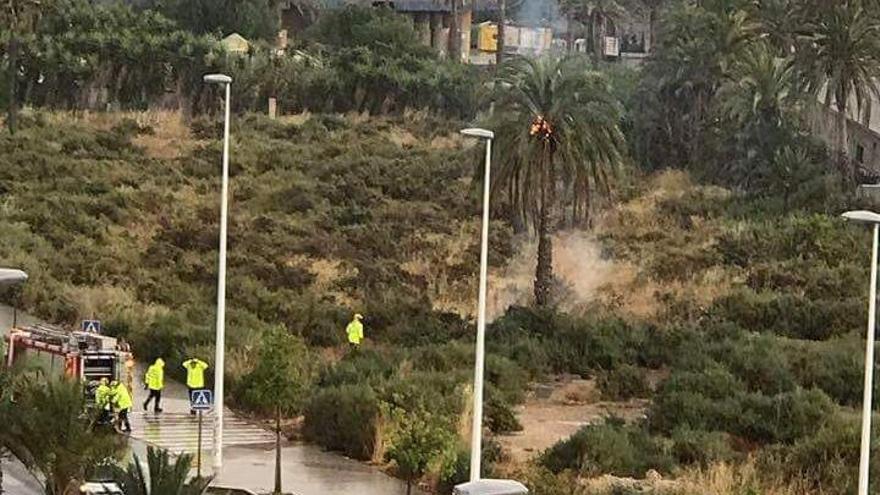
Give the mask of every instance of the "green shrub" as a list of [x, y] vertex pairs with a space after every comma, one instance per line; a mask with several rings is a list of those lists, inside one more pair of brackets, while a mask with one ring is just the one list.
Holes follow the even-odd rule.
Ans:
[[708, 345], [708, 351], [716, 361], [722, 364], [736, 376], [744, 382], [750, 391], [771, 395], [791, 391], [795, 388], [795, 379], [786, 358], [786, 354], [779, 343], [779, 339], [769, 335], [756, 335], [745, 331], [729, 338], [721, 338]]
[[525, 397], [525, 393], [528, 387], [528, 377], [525, 371], [514, 362], [506, 358], [492, 354], [487, 354], [485, 361], [485, 379], [494, 386], [501, 399], [509, 403], [519, 403], [523, 401]]
[[523, 428], [511, 406], [500, 398], [495, 397], [491, 397], [486, 401], [485, 408], [485, 418], [490, 430], [494, 433], [508, 433], [522, 431]]
[[674, 430], [671, 437], [672, 443], [672, 454], [678, 463], [686, 465], [697, 464], [704, 468], [715, 462], [729, 462], [735, 459], [735, 455], [730, 443], [729, 435], [721, 432], [709, 432], [693, 430], [686, 428]]
[[661, 441], [653, 437], [644, 429], [638, 426], [627, 426], [618, 421], [609, 421], [601, 425], [590, 425], [584, 427], [568, 439], [561, 441], [540, 455], [540, 463], [554, 473], [558, 473], [568, 469], [578, 470], [582, 475], [590, 477], [602, 474], [610, 474], [618, 476], [642, 477], [648, 469], [654, 469], [662, 473], [668, 473], [674, 466], [674, 462]]
[[474, 352], [473, 344], [455, 341], [442, 345], [430, 345], [413, 349], [411, 357], [414, 369], [424, 371], [448, 372], [473, 366]]
[[814, 340], [822, 340], [848, 333], [862, 324], [862, 311], [863, 301], [856, 298], [812, 300], [797, 294], [768, 292], [756, 293], [746, 289], [740, 289], [718, 299], [710, 309], [710, 313], [735, 323], [743, 328], [755, 331], [770, 332], [787, 337]]
[[847, 228], [842, 221], [825, 214], [778, 216], [770, 220], [747, 222], [744, 228], [730, 231], [719, 239], [718, 248], [727, 263], [745, 267], [761, 262], [796, 259], [822, 261], [828, 266], [836, 266], [842, 262], [849, 260], [855, 262], [868, 259], [866, 234], [855, 229]]
[[801, 386], [807, 388], [819, 388], [840, 404], [854, 406], [861, 404], [863, 391], [864, 364], [864, 341], [859, 333], [854, 333], [845, 337], [819, 342], [807, 342], [789, 341], [782, 344], [791, 372]]
[[663, 382], [655, 393], [653, 401], [648, 413], [648, 422], [653, 430], [669, 434], [679, 428], [704, 431], [731, 431], [732, 426], [738, 424], [742, 411], [742, 406], [739, 399], [746, 393], [745, 385], [728, 371], [717, 365], [698, 371], [675, 371], [667, 380]]
[[[848, 417], [841, 414], [835, 414], [830, 417], [828, 422], [807, 436], [790, 445], [766, 450], [760, 458], [762, 470], [780, 473], [788, 479], [795, 479], [806, 484], [805, 489], [830, 493], [853, 493], [856, 487], [859, 459], [860, 431], [860, 420], [854, 416]], [[871, 470], [880, 469], [880, 452], [878, 435], [873, 434], [871, 444]], [[875, 489], [877, 485], [873, 482], [869, 492]]]
[[327, 366], [320, 372], [318, 382], [320, 387], [334, 387], [344, 385], [358, 385], [365, 384], [375, 387], [392, 378], [397, 370], [395, 359], [387, 354], [367, 349], [359, 349], [358, 352], [348, 354], [336, 364]]
[[[203, 340], [199, 337], [207, 337], [208, 328], [204, 326], [200, 329], [190, 324], [178, 314], [158, 317], [149, 327], [130, 335], [130, 343], [138, 358], [151, 362], [157, 358], [162, 357], [168, 364], [182, 362], [183, 352], [188, 343]], [[168, 366], [172, 368], [178, 368], [178, 366]], [[200, 336], [198, 332], [205, 332]]]
[[623, 365], [613, 370], [599, 373], [597, 383], [604, 399], [608, 400], [617, 401], [628, 400], [632, 398], [643, 398], [648, 396], [650, 389], [645, 371], [643, 369], [630, 365]]
[[[470, 465], [470, 449], [460, 447], [454, 456], [447, 465], [441, 467], [440, 471], [441, 475], [437, 485], [436, 494], [447, 494], [452, 492], [454, 486], [469, 481]], [[481, 474], [487, 478], [498, 477], [496, 473], [496, 465], [505, 460], [502, 446], [492, 438], [483, 438], [481, 456]]]
[[374, 453], [380, 411], [378, 399], [372, 389], [365, 385], [345, 385], [322, 389], [312, 396], [305, 409], [304, 435], [308, 439], [327, 449], [339, 451], [353, 458], [361, 460], [369, 460]]
[[765, 395], [748, 391], [744, 383], [717, 365], [701, 371], [676, 371], [658, 389], [648, 413], [648, 423], [654, 431], [670, 434], [679, 429], [726, 432], [763, 444], [782, 442], [787, 443], [795, 441], [822, 426], [835, 407], [829, 397], [817, 389], [805, 390], [800, 388], [774, 395]]
[[789, 292], [801, 294], [810, 299], [831, 299], [862, 298], [868, 285], [868, 274], [863, 265], [858, 263], [844, 263], [838, 262], [830, 265], [821, 261], [808, 261], [796, 258], [788, 260], [758, 263], [749, 267], [746, 284], [756, 292], [768, 291]]
[[771, 397], [755, 394], [748, 394], [742, 400], [742, 414], [738, 419], [735, 433], [755, 441], [766, 443], [789, 443], [813, 434], [824, 425], [832, 415], [835, 406], [828, 396], [816, 389], [808, 390], [799, 389]]
[[443, 417], [455, 417], [461, 414], [465, 402], [470, 396], [466, 394], [466, 385], [473, 372], [470, 368], [451, 372], [423, 372], [411, 373], [397, 376], [382, 387], [380, 397], [383, 401], [403, 410], [425, 409]]

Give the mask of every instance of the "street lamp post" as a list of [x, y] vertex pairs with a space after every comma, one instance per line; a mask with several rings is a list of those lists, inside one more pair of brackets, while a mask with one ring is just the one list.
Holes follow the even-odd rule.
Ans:
[[226, 271], [227, 225], [228, 195], [229, 142], [230, 110], [230, 89], [232, 81], [231, 77], [221, 74], [210, 74], [204, 76], [204, 83], [223, 85], [225, 91], [224, 130], [222, 164], [221, 207], [219, 243], [219, 261], [217, 291], [216, 330], [216, 344], [214, 369], [215, 377], [214, 393], [215, 397], [214, 440], [214, 470], [217, 474], [222, 466], [224, 394], [225, 325], [225, 293]]
[[485, 164], [483, 187], [483, 201], [479, 290], [474, 385], [472, 437], [470, 459], [470, 481], [478, 481], [481, 476], [481, 458], [483, 397], [486, 310], [488, 259], [488, 233], [489, 223], [491, 151], [494, 132], [485, 129], [469, 128], [461, 131], [462, 135], [484, 139], [486, 143]]
[[845, 212], [842, 216], [848, 220], [871, 224], [873, 228], [873, 240], [869, 295], [869, 307], [866, 349], [865, 355], [861, 443], [858, 488], [858, 495], [868, 495], [869, 479], [870, 440], [871, 432], [873, 375], [875, 335], [877, 284], [878, 254], [878, 239], [880, 239], [880, 214], [862, 210]]

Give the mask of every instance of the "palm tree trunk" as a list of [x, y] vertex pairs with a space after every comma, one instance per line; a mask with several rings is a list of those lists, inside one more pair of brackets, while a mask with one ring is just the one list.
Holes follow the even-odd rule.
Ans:
[[0, 451], [0, 495], [3, 495], [4, 491], [3, 487], [4, 483], [3, 484], [4, 479], [3, 474], [3, 468], [2, 464], [5, 453], [6, 452]]
[[275, 474], [274, 493], [280, 495], [282, 492], [281, 469], [281, 416], [280, 407], [276, 406], [275, 413], [275, 419], [276, 441], [275, 449], [276, 453], [275, 464]]
[[842, 155], [847, 155], [847, 133], [846, 129], [847, 127], [846, 123], [847, 119], [846, 113], [847, 109], [845, 103], [842, 104], [838, 101], [837, 128], [837, 141], [835, 146], [836, 150]]
[[535, 284], [534, 289], [535, 299], [537, 307], [545, 307], [549, 304], [552, 276], [552, 243], [549, 232], [549, 213], [546, 205], [540, 208], [540, 212], [538, 230], [538, 249]]
[[523, 209], [520, 192], [520, 172], [517, 169], [511, 182], [510, 193], [510, 201], [511, 205], [510, 220], [512, 226], [515, 234], [523, 234], [526, 230], [526, 225], [524, 220]]
[[8, 86], [9, 86], [8, 105], [7, 126], [11, 134], [15, 134], [17, 127], [17, 86], [18, 64], [18, 41], [13, 30], [7, 43], [7, 49], [9, 77]]
[[411, 479], [407, 479], [406, 484], [406, 495], [411, 495], [412, 489], [412, 481]]
[[536, 271], [534, 290], [535, 299], [537, 307], [545, 307], [549, 304], [553, 278], [552, 267], [552, 241], [550, 236], [552, 232], [552, 204], [554, 195], [555, 177], [552, 171], [552, 156], [547, 149], [542, 158], [545, 162], [542, 167], [542, 180], [540, 198], [538, 229], [538, 247]]
[[496, 49], [496, 65], [500, 65], [503, 61], [504, 55], [505, 40], [506, 20], [506, 0], [499, 0], [499, 14]]
[[591, 16], [593, 25], [592, 32], [594, 47], [594, 59], [597, 63], [602, 60], [604, 49], [604, 32], [601, 25], [602, 24], [601, 13], [594, 11]]

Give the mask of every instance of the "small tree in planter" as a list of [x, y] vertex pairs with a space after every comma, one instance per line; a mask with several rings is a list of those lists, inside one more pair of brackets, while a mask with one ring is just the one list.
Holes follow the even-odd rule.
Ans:
[[393, 436], [393, 442], [386, 454], [387, 458], [396, 463], [397, 473], [407, 481], [407, 495], [411, 495], [413, 483], [426, 474], [431, 467], [443, 469], [451, 465], [456, 456], [456, 435], [454, 429], [441, 418], [423, 410], [408, 412], [396, 408], [391, 414], [397, 424], [397, 430]]
[[310, 380], [311, 362], [307, 348], [301, 339], [292, 335], [282, 327], [276, 327], [265, 334], [258, 349], [256, 365], [252, 371], [242, 378], [242, 402], [258, 413], [275, 415], [276, 457], [274, 494], [282, 494], [281, 469], [281, 415], [289, 415], [298, 413]]

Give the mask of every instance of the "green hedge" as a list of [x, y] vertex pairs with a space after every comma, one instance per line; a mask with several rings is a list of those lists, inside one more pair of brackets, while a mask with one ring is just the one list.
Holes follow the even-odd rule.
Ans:
[[304, 433], [306, 438], [325, 448], [341, 452], [355, 459], [370, 460], [376, 447], [378, 422], [380, 413], [379, 402], [373, 390], [365, 385], [344, 385], [320, 390], [312, 397], [305, 409]]

